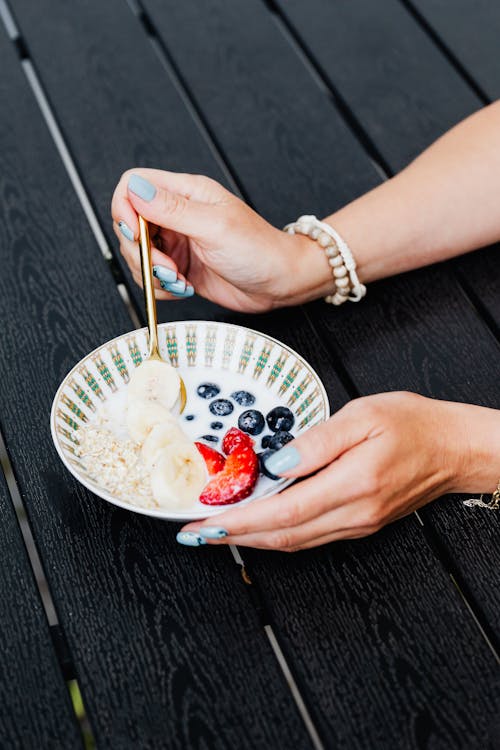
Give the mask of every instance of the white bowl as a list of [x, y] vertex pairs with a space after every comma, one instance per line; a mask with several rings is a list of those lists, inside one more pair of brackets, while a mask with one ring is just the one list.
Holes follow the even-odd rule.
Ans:
[[[275, 405], [286, 405], [294, 412], [295, 424], [291, 431], [296, 436], [329, 417], [329, 403], [324, 387], [316, 373], [302, 357], [287, 346], [268, 336], [244, 327], [209, 321], [180, 321], [159, 325], [160, 351], [165, 360], [178, 368], [187, 390], [187, 403], [183, 415], [179, 417], [182, 427], [193, 440], [207, 434], [220, 436], [219, 443], [212, 446], [217, 449], [226, 430], [237, 425], [238, 415], [246, 409], [232, 401], [235, 407], [232, 414], [223, 418], [212, 415], [209, 410], [209, 401], [199, 397], [195, 389], [201, 382], [214, 382], [222, 389], [216, 398], [230, 398], [232, 391], [248, 390], [257, 398], [254, 407], [265, 414]], [[106, 403], [109, 412], [125, 403], [124, 398], [131, 371], [147, 356], [148, 329], [144, 328], [120, 336], [100, 346], [81, 360], [65, 377], [54, 398], [51, 413], [51, 430], [54, 443], [61, 460], [74, 477], [96, 495], [121, 508], [165, 520], [180, 521], [206, 518], [234, 506], [208, 506], [196, 501], [191, 508], [174, 511], [156, 507], [143, 507], [140, 497], [125, 499], [110, 492], [92, 476], [92, 470], [78, 454], [78, 430], [93, 420], [101, 407]], [[283, 479], [277, 481], [261, 476], [251, 496], [236, 505], [243, 505], [254, 499], [276, 494], [292, 481]], [[270, 432], [266, 429], [255, 438], [255, 450], [260, 451], [261, 438]], [[217, 432], [208, 427], [214, 421], [222, 421], [225, 427]], [[189, 415], [195, 415], [191, 422], [184, 418]]]

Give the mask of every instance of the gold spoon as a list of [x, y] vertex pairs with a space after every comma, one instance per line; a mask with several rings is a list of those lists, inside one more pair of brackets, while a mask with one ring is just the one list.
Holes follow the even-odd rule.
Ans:
[[[139, 215], [139, 239], [142, 275], [145, 304], [149, 335], [149, 349], [147, 359], [165, 361], [162, 357], [159, 350], [155, 294], [154, 290], [152, 269], [151, 248], [148, 225], [147, 221], [143, 217]], [[187, 396], [184, 381], [180, 377], [180, 413], [182, 413], [186, 404]]]

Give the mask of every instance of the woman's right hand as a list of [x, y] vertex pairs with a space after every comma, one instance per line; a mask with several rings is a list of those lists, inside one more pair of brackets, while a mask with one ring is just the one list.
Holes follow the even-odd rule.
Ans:
[[124, 172], [116, 188], [112, 202], [112, 215], [121, 250], [137, 283], [142, 284], [138, 238], [139, 229], [137, 215], [141, 214], [150, 224], [157, 299], [177, 299], [191, 296], [194, 292], [230, 309], [246, 312], [262, 312], [277, 307], [302, 303], [331, 292], [331, 275], [324, 257], [312, 240], [300, 235], [290, 235], [272, 226], [241, 200], [212, 179], [202, 176], [139, 168]]

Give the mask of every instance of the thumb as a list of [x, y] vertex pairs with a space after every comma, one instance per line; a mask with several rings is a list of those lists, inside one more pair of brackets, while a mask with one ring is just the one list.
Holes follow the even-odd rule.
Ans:
[[171, 229], [180, 233], [193, 237], [205, 236], [213, 225], [214, 211], [215, 206], [194, 200], [179, 192], [174, 192], [158, 185], [137, 174], [132, 174], [129, 179], [127, 187], [129, 201], [135, 210], [147, 220], [161, 227]]
[[371, 422], [353, 414], [358, 411], [356, 400], [345, 406], [327, 421], [315, 426], [265, 459], [266, 469], [272, 474], [279, 476], [294, 477], [305, 476], [323, 467], [338, 458], [344, 453], [368, 438], [372, 428]]

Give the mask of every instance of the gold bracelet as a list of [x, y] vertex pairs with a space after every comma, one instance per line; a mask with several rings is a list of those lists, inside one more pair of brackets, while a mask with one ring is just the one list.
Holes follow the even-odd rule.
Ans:
[[495, 490], [492, 494], [491, 498], [488, 502], [484, 502], [483, 499], [484, 495], [482, 493], [479, 498], [470, 498], [467, 500], [463, 501], [463, 504], [468, 507], [480, 507], [485, 508], [491, 510], [496, 510], [500, 509], [500, 479]]

